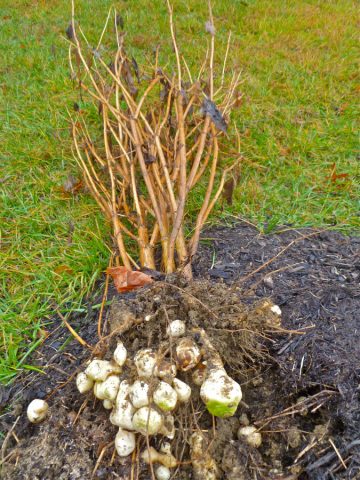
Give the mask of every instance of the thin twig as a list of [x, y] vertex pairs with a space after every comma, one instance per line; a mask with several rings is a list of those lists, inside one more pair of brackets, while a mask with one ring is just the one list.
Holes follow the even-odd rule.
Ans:
[[345, 470], [347, 469], [347, 467], [339, 451], [331, 438], [329, 438], [329, 442], [332, 446], [335, 452], [339, 459]]
[[1, 464], [4, 464], [5, 460], [5, 455], [8, 443], [13, 433], [20, 418], [20, 416], [18, 416], [13, 424], [7, 433], [3, 441], [1, 449]]
[[[104, 308], [107, 298], [108, 289], [110, 276], [107, 268], [106, 273], [106, 275], [104, 291], [99, 314], [97, 327], [97, 331], [99, 339], [101, 339], [102, 335], [102, 320]], [[112, 267], [113, 256], [112, 254], [109, 261], [108, 268]]]
[[70, 332], [77, 341], [83, 346], [87, 348], [92, 351], [93, 349], [93, 347], [86, 342], [71, 326], [67, 321], [65, 317], [64, 317], [56, 306], [54, 306], [54, 308], [58, 315], [61, 319]]

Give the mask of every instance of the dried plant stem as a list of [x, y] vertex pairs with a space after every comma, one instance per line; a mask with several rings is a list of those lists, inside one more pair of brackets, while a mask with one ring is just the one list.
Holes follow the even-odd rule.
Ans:
[[[161, 249], [161, 269], [168, 274], [180, 269], [191, 278], [191, 260], [197, 249], [201, 231], [220, 195], [228, 173], [236, 165], [236, 161], [219, 175], [220, 142], [231, 110], [236, 103], [235, 94], [240, 77], [234, 73], [228, 87], [225, 86], [225, 70], [229, 54], [230, 40], [229, 36], [221, 74], [221, 85], [215, 92], [214, 85], [215, 34], [211, 4], [209, 0], [210, 45], [197, 76], [192, 74], [186, 60], [180, 53], [176, 37], [171, 3], [167, 0], [171, 38], [176, 60], [176, 71], [170, 77], [159, 64], [159, 53], [156, 49], [154, 64], [143, 65], [143, 75], [137, 64], [127, 56], [124, 44], [124, 33], [118, 31], [115, 11], [114, 20], [116, 40], [114, 53], [109, 62], [107, 50], [101, 46], [109, 28], [112, 10], [108, 15], [96, 49], [92, 49], [84, 33], [75, 23], [75, 8], [72, 0], [72, 19], [69, 40], [69, 63], [72, 77], [78, 85], [81, 97], [94, 107], [92, 113], [80, 109], [72, 119], [72, 134], [74, 142], [74, 155], [83, 174], [86, 185], [106, 217], [112, 224], [114, 241], [122, 263], [129, 271], [133, 266], [138, 269], [137, 260], [130, 257], [128, 241], [136, 242], [140, 267], [155, 269], [160, 266], [155, 260], [156, 248]], [[202, 181], [206, 182], [206, 190], [201, 209], [198, 213], [192, 238], [187, 242], [184, 231], [187, 215], [187, 206], [194, 187]], [[221, 90], [222, 101], [215, 106], [214, 99]], [[101, 130], [94, 118], [95, 108], [99, 113]], [[201, 114], [205, 99], [210, 109]], [[183, 68], [188, 82], [183, 81]], [[89, 50], [93, 54], [89, 60]], [[202, 80], [207, 74], [207, 81]]]

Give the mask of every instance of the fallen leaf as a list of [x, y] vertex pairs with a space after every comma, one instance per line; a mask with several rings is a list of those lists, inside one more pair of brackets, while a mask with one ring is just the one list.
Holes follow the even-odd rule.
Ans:
[[50, 335], [49, 331], [46, 330], [42, 328], [40, 328], [37, 332], [36, 336], [40, 339], [43, 338], [45, 339], [46, 338]]
[[339, 174], [332, 174], [331, 179], [332, 182], [334, 182], [339, 179], [349, 178], [349, 174], [347, 173], [341, 173]]
[[139, 271], [132, 271], [128, 270], [123, 265], [118, 267], [111, 267], [107, 268], [106, 272], [111, 276], [114, 282], [116, 289], [120, 293], [132, 290], [146, 285], [153, 282], [152, 278], [144, 273]]
[[284, 157], [286, 157], [291, 153], [291, 149], [289, 147], [282, 145], [279, 143], [278, 142], [278, 147], [280, 155]]
[[73, 274], [74, 273], [72, 268], [66, 265], [59, 265], [59, 266], [55, 268], [54, 272], [58, 274], [63, 273]]
[[339, 106], [335, 107], [335, 111], [337, 115], [342, 115], [348, 107], [350, 105], [347, 103], [345, 103]]
[[128, 61], [124, 61], [122, 65], [121, 72], [121, 74], [125, 80], [129, 88], [129, 90], [131, 94], [135, 99], [138, 93], [138, 89], [135, 86], [129, 63]]
[[335, 184], [338, 179], [345, 179], [349, 177], [349, 174], [347, 173], [337, 173], [336, 168], [337, 168], [335, 163], [333, 163], [332, 166], [331, 171], [331, 175], [328, 177], [331, 182]]
[[65, 194], [76, 194], [82, 187], [83, 186], [82, 181], [75, 177], [71, 175], [69, 175], [65, 181], [62, 187], [62, 192]]

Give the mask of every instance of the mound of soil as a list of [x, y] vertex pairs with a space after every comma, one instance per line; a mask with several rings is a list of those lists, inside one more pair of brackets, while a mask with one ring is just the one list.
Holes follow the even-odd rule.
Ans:
[[[229, 374], [242, 385], [243, 399], [234, 417], [214, 420], [204, 409], [195, 388], [191, 404], [176, 411], [176, 436], [172, 443], [173, 454], [182, 462], [172, 478], [185, 480], [195, 478], [190, 462], [189, 435], [196, 430], [201, 430], [204, 438], [204, 455], [210, 455], [217, 463], [220, 479], [349, 479], [360, 478], [360, 329], [358, 319], [360, 303], [360, 277], [359, 238], [348, 238], [334, 232], [288, 231], [267, 236], [260, 235], [252, 226], [239, 224], [231, 228], [216, 228], [207, 232], [194, 265], [196, 280], [189, 284], [177, 276], [172, 276], [136, 292], [120, 296], [113, 291], [108, 295], [114, 299], [106, 312], [107, 335], [97, 344], [97, 310], [90, 307], [101, 302], [97, 297], [90, 303], [87, 315], [74, 313], [68, 320], [86, 342], [97, 347], [96, 354], [108, 359], [120, 337], [131, 354], [144, 347], [169, 347], [165, 332], [169, 319], [182, 318], [194, 337], [198, 328], [204, 328], [222, 357]], [[69, 334], [60, 319], [55, 319], [50, 335], [31, 360], [45, 372], [23, 375], [9, 388], [0, 390], [1, 419], [0, 428], [4, 433], [1, 478], [14, 479], [151, 479], [150, 469], [135, 457], [123, 459], [114, 454], [113, 440], [117, 430], [108, 420], [109, 414], [93, 397], [78, 394], [74, 382], [75, 374], [83, 368], [91, 353], [74, 340], [68, 342]], [[41, 425], [31, 425], [26, 418], [26, 405], [34, 398], [47, 398], [52, 414]], [[261, 430], [263, 441], [259, 448], [251, 447], [237, 437], [238, 428], [249, 423]], [[269, 300], [282, 308], [281, 324], [269, 308]], [[156, 437], [150, 441], [158, 449], [161, 439]], [[138, 451], [142, 451], [146, 443], [139, 441]], [[143, 322], [146, 315], [152, 315], [151, 321]]]

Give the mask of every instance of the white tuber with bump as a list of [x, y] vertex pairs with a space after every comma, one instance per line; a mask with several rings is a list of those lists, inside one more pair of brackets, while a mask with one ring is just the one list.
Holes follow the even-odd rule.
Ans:
[[208, 411], [213, 415], [219, 417], [229, 417], [234, 415], [242, 397], [241, 387], [236, 381], [229, 377], [225, 370], [220, 356], [218, 352], [212, 344], [209, 338], [204, 330], [200, 330], [201, 339], [204, 347], [207, 364], [207, 368], [208, 374], [200, 389], [200, 394], [201, 398], [205, 404]]
[[153, 397], [154, 402], [161, 410], [166, 411], [170, 411], [174, 409], [176, 405], [178, 397], [176, 392], [174, 388], [173, 388], [167, 383], [161, 380], [154, 392]]
[[186, 330], [186, 326], [184, 321], [179, 320], [175, 320], [171, 322], [170, 323], [167, 329], [167, 335], [171, 337], [179, 337], [185, 335]]
[[124, 345], [121, 341], [119, 341], [113, 355], [114, 360], [118, 366], [119, 365], [121, 367], [125, 364], [127, 356], [127, 351]]
[[239, 428], [237, 435], [239, 440], [243, 440], [251, 446], [257, 448], [261, 445], [262, 441], [262, 437], [261, 433], [257, 431], [256, 427], [252, 426], [247, 426]]
[[175, 435], [175, 427], [174, 422], [175, 420], [173, 416], [174, 415], [168, 414], [166, 415], [165, 415], [163, 420], [163, 424], [159, 432], [161, 434], [170, 439], [174, 439]]
[[201, 358], [201, 353], [199, 348], [195, 342], [190, 338], [187, 337], [180, 340], [179, 341], [176, 347], [176, 362], [179, 369], [183, 371], [187, 371], [193, 368], [200, 362]]
[[139, 350], [134, 359], [137, 370], [139, 377], [149, 378], [154, 374], [157, 362], [157, 355], [153, 350], [149, 349], [142, 349], [144, 350]]
[[126, 380], [122, 380], [120, 383], [119, 389], [118, 392], [116, 399], [116, 405], [120, 404], [122, 401], [127, 399], [131, 388], [130, 383]]
[[112, 401], [107, 399], [103, 400], [103, 405], [105, 409], [110, 410], [114, 407], [112, 406], [114, 406]]
[[192, 379], [195, 385], [200, 386], [202, 385], [206, 378], [208, 373], [207, 370], [206, 366], [206, 362], [202, 362], [198, 364], [198, 366], [193, 370], [192, 375]]
[[173, 387], [177, 395], [179, 401], [182, 402], [186, 402], [190, 399], [191, 395], [191, 389], [189, 385], [188, 385], [184, 382], [176, 378], [174, 378], [173, 383]]
[[120, 378], [116, 375], [110, 375], [101, 385], [101, 390], [105, 399], [112, 401], [116, 401], [115, 400], [117, 396], [120, 384]]
[[156, 366], [155, 371], [155, 375], [162, 379], [166, 378], [169, 379], [176, 377], [177, 371], [176, 365], [166, 360], [163, 360]]
[[76, 380], [76, 385], [78, 389], [81, 394], [85, 393], [89, 391], [93, 388], [94, 384], [94, 380], [92, 380], [85, 372], [81, 372], [77, 375]]
[[160, 466], [156, 468], [154, 473], [155, 473], [156, 480], [169, 480], [171, 476], [171, 472], [169, 468], [163, 465], [160, 465]]
[[144, 435], [154, 435], [158, 433], [161, 429], [163, 425], [163, 419], [162, 415], [158, 413], [155, 409], [145, 406], [136, 411], [132, 419], [134, 428], [135, 430]]
[[116, 375], [110, 375], [105, 381], [101, 382], [95, 382], [94, 389], [94, 393], [95, 397], [101, 400], [106, 400], [115, 401], [116, 397], [118, 393], [120, 382], [120, 378]]
[[200, 431], [196, 431], [191, 435], [190, 440], [190, 452], [191, 460], [193, 468], [194, 478], [198, 479], [207, 480], [216, 480], [220, 477], [220, 473], [216, 462], [209, 452], [208, 444], [202, 432]]
[[208, 410], [212, 415], [220, 417], [228, 417], [234, 415], [242, 396], [241, 388], [239, 384], [230, 377], [229, 377], [224, 369], [212, 369], [200, 389], [200, 395]]
[[101, 400], [105, 400], [105, 396], [103, 394], [102, 386], [103, 382], [95, 382], [94, 385], [93, 392], [95, 397]]
[[135, 408], [128, 399], [129, 394], [131, 386], [127, 380], [123, 380], [120, 384], [118, 392], [115, 403], [115, 406], [110, 416], [110, 422], [115, 425], [123, 428], [127, 430], [133, 430], [132, 416], [135, 412]]
[[125, 457], [129, 455], [134, 451], [136, 444], [135, 433], [126, 431], [120, 428], [115, 438], [115, 447], [117, 452], [120, 457]]
[[110, 418], [110, 422], [114, 425], [121, 427], [127, 430], [134, 430], [133, 421], [133, 416], [136, 410], [132, 404], [127, 400], [122, 400], [122, 402], [117, 403], [111, 413]]
[[135, 408], [140, 408], [149, 404], [149, 384], [141, 380], [137, 380], [130, 388], [129, 397], [131, 402]]
[[279, 306], [278, 305], [274, 305], [271, 307], [271, 311], [279, 316], [281, 316], [282, 312]]
[[176, 467], [178, 462], [177, 461], [175, 457], [170, 453], [162, 453], [155, 450], [155, 448], [151, 447], [150, 448], [145, 450], [141, 455], [141, 459], [146, 463], [150, 464], [151, 463], [159, 463], [164, 466], [168, 468], [172, 468]]
[[95, 381], [105, 381], [107, 377], [111, 374], [117, 374], [121, 373], [121, 368], [115, 362], [111, 362], [106, 360], [94, 359], [90, 363], [86, 369], [85, 372], [86, 375]]
[[47, 402], [41, 399], [33, 399], [28, 406], [27, 410], [27, 414], [28, 420], [32, 423], [39, 423], [45, 419], [48, 413], [49, 406], [48, 406]]
[[168, 454], [171, 454], [171, 444], [169, 442], [166, 442], [162, 443], [162, 444], [160, 448], [160, 452]]

